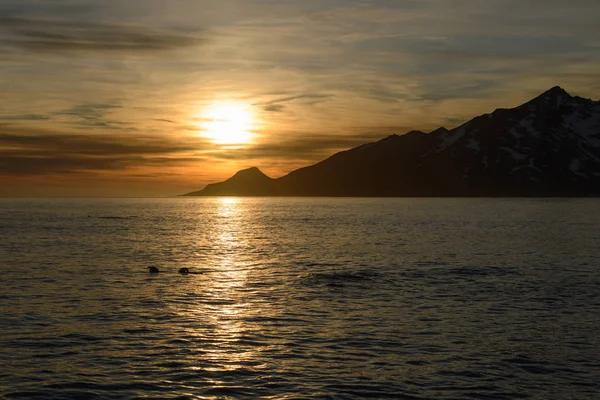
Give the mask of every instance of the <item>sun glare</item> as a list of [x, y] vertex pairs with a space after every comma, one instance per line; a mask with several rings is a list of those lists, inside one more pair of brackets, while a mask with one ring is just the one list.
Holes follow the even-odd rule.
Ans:
[[209, 138], [218, 144], [229, 145], [244, 144], [250, 142], [252, 138], [251, 132], [254, 124], [254, 117], [249, 107], [243, 104], [237, 103], [221, 103], [210, 106], [206, 109], [203, 116], [203, 135]]

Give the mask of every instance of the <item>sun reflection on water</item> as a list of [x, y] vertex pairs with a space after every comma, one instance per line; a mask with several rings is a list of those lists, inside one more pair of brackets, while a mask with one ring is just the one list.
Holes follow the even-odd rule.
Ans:
[[204, 293], [206, 297], [201, 311], [203, 323], [211, 327], [209, 332], [203, 333], [209, 337], [209, 344], [203, 349], [204, 353], [203, 358], [211, 362], [214, 366], [213, 371], [232, 370], [237, 370], [252, 359], [255, 349], [242, 344], [244, 336], [251, 329], [245, 321], [252, 308], [245, 295], [246, 291], [246, 283], [249, 265], [242, 251], [246, 246], [244, 232], [246, 228], [248, 216], [244, 212], [241, 202], [235, 198], [221, 198], [215, 200], [214, 219], [211, 234], [213, 251], [206, 261], [211, 267], [210, 277], [206, 282]]

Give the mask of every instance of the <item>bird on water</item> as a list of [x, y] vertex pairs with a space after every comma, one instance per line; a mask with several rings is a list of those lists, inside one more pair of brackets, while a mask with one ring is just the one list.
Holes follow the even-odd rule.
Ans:
[[184, 268], [180, 268], [178, 272], [181, 274], [189, 274], [189, 268], [185, 267]]
[[148, 266], [150, 267], [146, 267], [149, 269], [149, 273], [159, 273], [159, 269], [158, 268], [153, 266]]

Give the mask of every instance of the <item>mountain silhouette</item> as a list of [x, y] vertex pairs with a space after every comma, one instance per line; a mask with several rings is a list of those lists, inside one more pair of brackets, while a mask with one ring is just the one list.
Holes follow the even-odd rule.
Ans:
[[296, 170], [278, 179], [271, 179], [256, 168], [241, 171], [226, 181], [206, 186], [203, 190], [187, 194], [187, 196], [346, 196], [350, 197], [455, 196], [562, 196], [600, 196], [600, 102], [570, 95], [560, 87], [555, 87], [528, 102], [512, 109], [498, 109], [491, 113], [479, 116], [454, 129], [439, 128], [429, 133], [414, 131], [401, 135], [391, 135], [379, 141], [337, 153], [319, 163]]
[[274, 187], [274, 180], [263, 173], [255, 167], [239, 171], [234, 176], [223, 182], [207, 185], [203, 190], [187, 194], [185, 196], [266, 196], [275, 194]]

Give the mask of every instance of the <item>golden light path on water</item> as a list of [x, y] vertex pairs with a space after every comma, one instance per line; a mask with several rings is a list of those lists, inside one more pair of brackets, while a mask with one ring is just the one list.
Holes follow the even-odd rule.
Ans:
[[207, 358], [214, 362], [215, 370], [221, 370], [224, 365], [226, 369], [236, 370], [243, 361], [252, 356], [236, 352], [236, 344], [243, 329], [241, 317], [247, 306], [239, 292], [245, 283], [246, 272], [243, 263], [239, 262], [239, 249], [242, 245], [238, 240], [237, 236], [241, 227], [241, 216], [235, 199], [219, 199], [216, 212], [217, 216], [215, 238], [215, 247], [219, 249], [219, 253], [208, 263], [215, 268], [212, 279], [212, 284], [209, 289], [213, 298], [213, 303], [207, 317], [216, 328], [215, 332], [217, 336], [215, 340], [217, 345], [212, 348]]
[[[263, 314], [269, 312], [254, 301], [249, 300], [252, 289], [247, 288], [248, 273], [252, 266], [246, 252], [248, 247], [247, 238], [252, 219], [242, 208], [239, 200], [235, 198], [214, 199], [211, 226], [198, 228], [210, 231], [208, 237], [212, 239], [211, 247], [218, 250], [209, 254], [203, 262], [210, 272], [206, 275], [199, 293], [203, 300], [197, 306], [189, 309], [187, 319], [203, 321], [195, 330], [187, 333], [198, 338], [198, 342], [203, 344], [203, 360], [210, 363], [209, 367], [204, 366], [202, 370], [216, 372], [234, 372], [248, 367], [256, 357], [257, 349], [249, 338], [254, 335], [256, 329], [246, 321], [258, 313]], [[218, 386], [224, 383], [213, 379], [212, 385]]]

